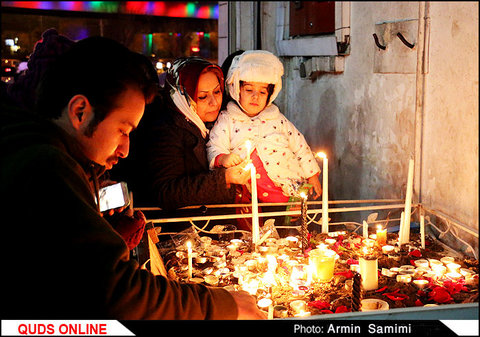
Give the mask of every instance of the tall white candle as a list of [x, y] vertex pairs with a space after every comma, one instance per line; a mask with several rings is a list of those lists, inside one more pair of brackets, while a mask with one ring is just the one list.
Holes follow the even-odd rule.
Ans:
[[401, 244], [409, 243], [410, 237], [410, 228], [411, 212], [411, 208], [413, 189], [414, 162], [411, 158], [409, 161], [409, 165], [407, 181], [407, 186], [405, 204], [405, 211], [404, 225], [402, 239]]
[[188, 256], [188, 279], [192, 279], [193, 270], [192, 265], [192, 245], [190, 241], [187, 241], [186, 246], [187, 244]]
[[368, 224], [364, 219], [363, 224], [363, 237], [366, 239], [368, 239]]
[[404, 213], [402, 210], [401, 214], [399, 230], [398, 240], [399, 244], [402, 244], [403, 240], [404, 226]]
[[420, 225], [421, 241], [421, 245], [422, 249], [425, 249], [425, 230], [424, 219], [424, 215], [420, 215]]
[[328, 218], [329, 220], [328, 213], [328, 159], [325, 153], [321, 152], [320, 151], [317, 155], [323, 159], [323, 170], [322, 174], [323, 178], [322, 185], [322, 233], [328, 233]]
[[245, 167], [250, 169], [251, 173], [251, 186], [252, 208], [252, 242], [255, 246], [259, 240], [259, 224], [258, 201], [257, 189], [256, 178], [256, 171], [255, 167], [251, 162]]

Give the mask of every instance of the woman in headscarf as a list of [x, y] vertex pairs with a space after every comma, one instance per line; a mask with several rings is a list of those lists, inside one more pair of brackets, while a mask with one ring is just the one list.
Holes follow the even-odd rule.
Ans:
[[135, 196], [136, 204], [158, 206], [168, 211], [191, 205], [230, 204], [239, 199], [237, 184], [245, 184], [248, 180], [250, 172], [243, 170], [243, 163], [227, 169], [221, 168], [210, 171], [207, 160], [206, 147], [209, 131], [220, 111], [224, 89], [223, 73], [220, 67], [199, 57], [184, 57], [174, 61], [171, 67], [160, 80], [163, 89], [155, 102], [148, 107], [133, 144], [131, 162], [134, 166], [133, 173], [128, 182]]

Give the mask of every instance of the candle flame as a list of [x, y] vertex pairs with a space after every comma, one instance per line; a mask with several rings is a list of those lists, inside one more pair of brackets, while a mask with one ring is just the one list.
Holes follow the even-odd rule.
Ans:
[[383, 229], [381, 225], [379, 224], [376, 226], [377, 230], [382, 230]]
[[327, 157], [325, 153], [323, 152], [319, 152], [318, 151], [317, 156], [323, 159], [326, 159]]
[[303, 199], [307, 199], [307, 197], [306, 193], [302, 192], [301, 191], [300, 195]]
[[193, 244], [189, 241], [187, 241], [186, 244], [188, 249], [191, 249], [192, 245]]

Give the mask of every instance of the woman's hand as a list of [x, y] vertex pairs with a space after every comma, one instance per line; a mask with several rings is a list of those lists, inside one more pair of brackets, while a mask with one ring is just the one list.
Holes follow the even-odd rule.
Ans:
[[237, 165], [233, 166], [226, 169], [225, 177], [227, 185], [229, 186], [231, 184], [245, 185], [248, 183], [250, 176], [250, 170], [246, 170], [245, 167], [248, 162], [249, 161], [242, 161]]
[[[319, 174], [315, 174], [315, 175], [309, 178], [308, 179], [308, 183], [312, 185], [312, 187], [309, 191], [309, 194], [312, 195], [315, 200], [319, 198], [322, 194], [322, 187], [318, 178]], [[315, 193], [315, 194], [313, 193], [314, 191]]]

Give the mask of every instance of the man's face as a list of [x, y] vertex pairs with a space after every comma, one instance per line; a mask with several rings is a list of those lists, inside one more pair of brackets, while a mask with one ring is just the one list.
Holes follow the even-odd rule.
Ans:
[[93, 133], [90, 137], [86, 136], [88, 124], [83, 126], [79, 138], [85, 154], [88, 158], [96, 163], [104, 166], [109, 170], [117, 163], [119, 159], [127, 157], [129, 152], [129, 135], [138, 125], [143, 115], [145, 106], [145, 100], [144, 96], [140, 91], [129, 88], [120, 97], [117, 103], [117, 107], [112, 110], [103, 121], [100, 122]]

